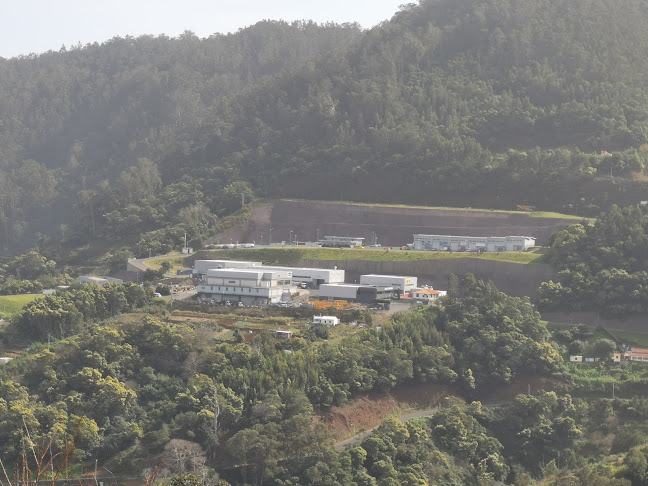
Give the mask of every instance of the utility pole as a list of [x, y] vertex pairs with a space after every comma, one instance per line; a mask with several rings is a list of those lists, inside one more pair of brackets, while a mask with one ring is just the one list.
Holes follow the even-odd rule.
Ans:
[[241, 206], [244, 207], [245, 203], [245, 194], [243, 193], [241, 193]]
[[272, 234], [273, 228], [270, 228], [269, 231], [269, 245], [272, 245]]
[[319, 231], [320, 231], [318, 227], [316, 230], [317, 234], [316, 232], [317, 236], [316, 241], [319, 242]]
[[187, 245], [187, 233], [184, 233], [184, 246], [186, 249]]
[[615, 399], [615, 384], [613, 381], [612, 386], [612, 399]]

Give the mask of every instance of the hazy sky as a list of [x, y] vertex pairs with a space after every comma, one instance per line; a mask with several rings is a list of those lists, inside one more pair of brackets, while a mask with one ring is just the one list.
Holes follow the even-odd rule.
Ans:
[[173, 37], [189, 29], [202, 38], [217, 32], [225, 33], [232, 32], [265, 19], [332, 21], [340, 23], [357, 21], [364, 27], [370, 27], [390, 18], [406, 0], [156, 0], [0, 0], [0, 57], [6, 58], [34, 52], [38, 53], [80, 43], [101, 42], [116, 36], [151, 34], [165, 34]]

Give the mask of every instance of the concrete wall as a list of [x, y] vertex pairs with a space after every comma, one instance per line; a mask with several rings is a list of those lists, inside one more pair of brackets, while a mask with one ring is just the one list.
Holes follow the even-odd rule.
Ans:
[[346, 260], [332, 261], [302, 260], [299, 265], [318, 267], [337, 265], [338, 267], [346, 270], [346, 279], [349, 284], [359, 280], [361, 274], [374, 274], [410, 275], [418, 277], [418, 286], [431, 285], [438, 290], [447, 290], [448, 276], [453, 273], [459, 276], [468, 273], [473, 273], [478, 279], [492, 280], [499, 289], [512, 296], [527, 296], [532, 299], [536, 298], [538, 288], [542, 282], [556, 278], [556, 273], [552, 265], [542, 264], [523, 264], [493, 261], [482, 259], [464, 258], [407, 262]]

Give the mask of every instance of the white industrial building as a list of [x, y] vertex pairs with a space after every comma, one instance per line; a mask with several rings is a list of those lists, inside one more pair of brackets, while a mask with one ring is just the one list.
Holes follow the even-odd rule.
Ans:
[[115, 278], [109, 277], [85, 276], [78, 276], [78, 282], [83, 285], [90, 284], [94, 284], [99, 286], [103, 286], [109, 283], [123, 284], [123, 280]]
[[413, 249], [420, 251], [432, 250], [443, 251], [477, 251], [492, 252], [515, 251], [522, 251], [535, 247], [535, 238], [524, 236], [482, 237], [414, 234], [414, 238]]
[[353, 302], [372, 303], [379, 299], [392, 299], [394, 291], [393, 287], [378, 287], [366, 285], [350, 284], [322, 284], [319, 289], [319, 296], [320, 300], [344, 300]]
[[222, 260], [194, 260], [192, 278], [202, 279], [207, 274], [207, 270], [214, 269], [232, 268], [245, 269], [262, 266], [262, 262], [246, 261]]
[[326, 325], [333, 326], [337, 326], [340, 322], [339, 318], [335, 316], [323, 316], [319, 315], [321, 316], [313, 316], [313, 324]]
[[196, 260], [194, 264], [192, 277], [199, 279], [204, 279], [208, 271], [212, 269], [247, 269], [268, 271], [291, 272], [293, 282], [297, 284], [305, 284], [309, 287], [318, 288], [321, 284], [338, 283], [343, 283], [345, 279], [345, 271], [337, 268], [332, 269], [312, 268], [291, 267], [279, 266], [263, 266], [261, 262], [247, 261], [217, 260]]
[[323, 284], [344, 283], [345, 277], [345, 271], [337, 268], [332, 269], [310, 268], [291, 267], [269, 266], [263, 266], [262, 269], [272, 271], [288, 271], [292, 272], [292, 278], [294, 283], [299, 284], [305, 283], [308, 287], [318, 288]]
[[360, 284], [375, 286], [392, 287], [397, 290], [399, 290], [403, 293], [408, 293], [417, 287], [417, 277], [409, 276], [379, 275], [370, 274], [368, 275], [360, 275]]
[[260, 268], [258, 269], [209, 269], [206, 273], [205, 283], [198, 286], [197, 290], [200, 296], [213, 299], [218, 302], [223, 301], [232, 301], [241, 302], [245, 305], [263, 305], [290, 300], [292, 293], [297, 290], [292, 281], [292, 273], [288, 271], [268, 271]]
[[325, 236], [324, 239], [320, 240], [319, 243], [323, 247], [348, 247], [353, 248], [358, 247], [363, 245], [364, 238], [358, 237], [331, 236]]

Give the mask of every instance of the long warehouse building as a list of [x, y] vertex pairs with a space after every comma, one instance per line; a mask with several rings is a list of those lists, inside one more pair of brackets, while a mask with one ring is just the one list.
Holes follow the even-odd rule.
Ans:
[[535, 247], [535, 238], [526, 236], [484, 237], [414, 234], [414, 238], [413, 249], [419, 251], [479, 251], [492, 252], [515, 251], [522, 251]]

